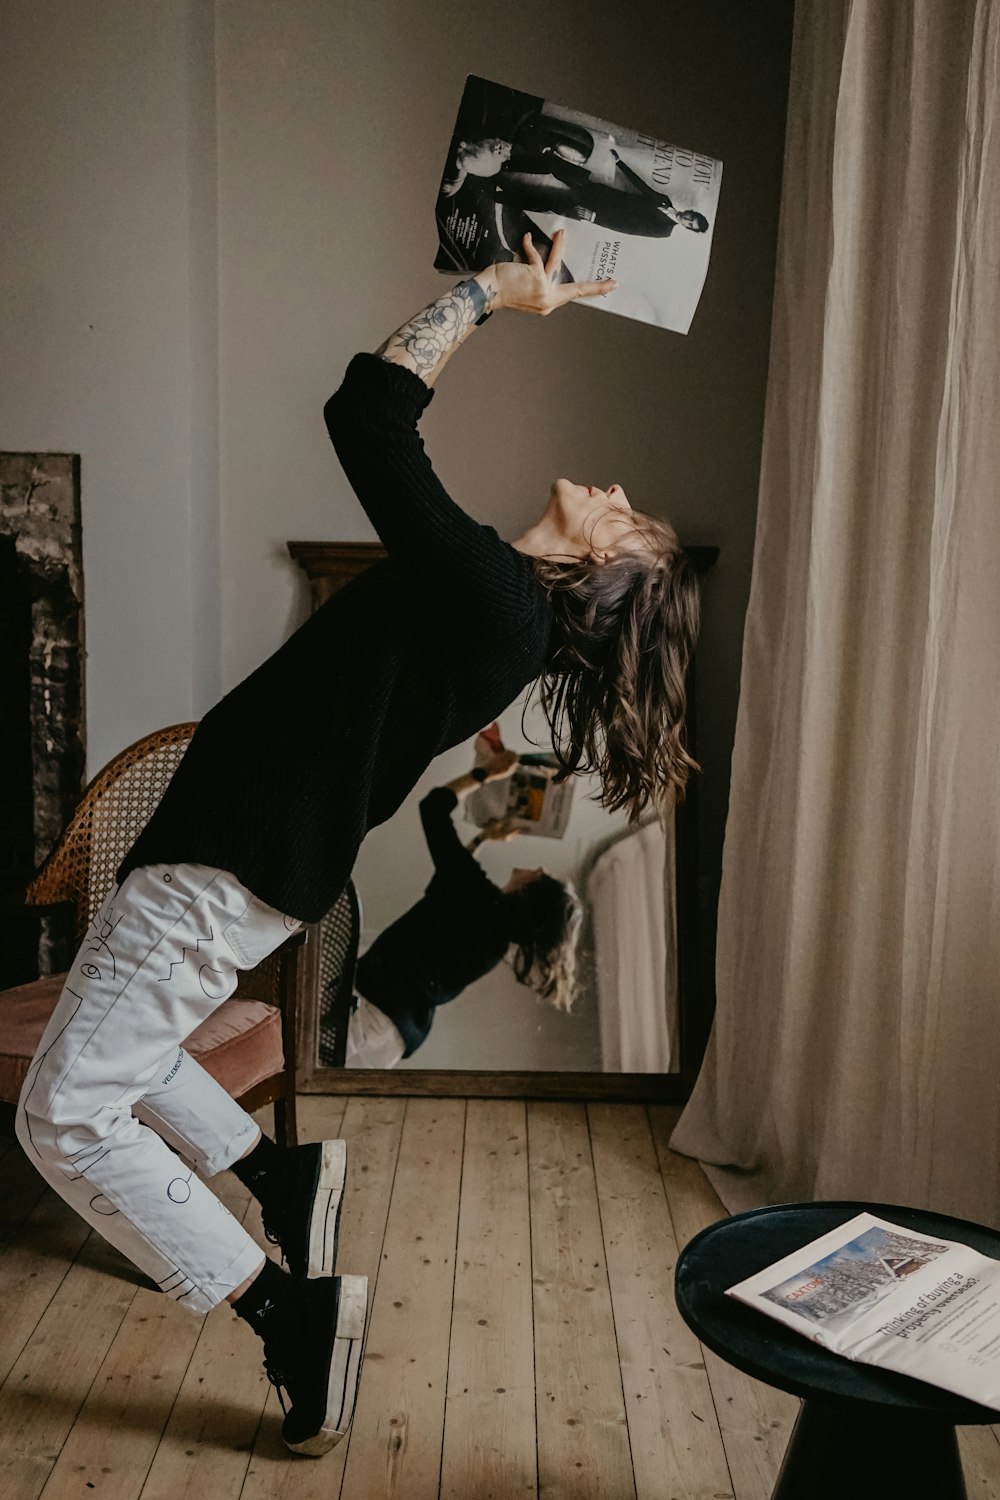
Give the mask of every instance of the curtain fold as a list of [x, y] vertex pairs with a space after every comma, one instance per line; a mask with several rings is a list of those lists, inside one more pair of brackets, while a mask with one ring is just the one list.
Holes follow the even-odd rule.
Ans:
[[663, 828], [654, 819], [615, 842], [598, 857], [587, 880], [587, 900], [593, 923], [594, 961], [603, 1071], [608, 1072], [668, 1072], [677, 1070], [676, 1037], [678, 1007], [677, 980], [675, 876], [673, 838], [666, 839]]
[[860, 0], [802, 1], [796, 12], [764, 451], [719, 916], [717, 1016], [706, 1062], [672, 1145], [719, 1167], [712, 1175], [728, 1207], [793, 1199], [849, 1197], [927, 1206], [1000, 1225], [1000, 129], [1000, 3], [996, 0]]

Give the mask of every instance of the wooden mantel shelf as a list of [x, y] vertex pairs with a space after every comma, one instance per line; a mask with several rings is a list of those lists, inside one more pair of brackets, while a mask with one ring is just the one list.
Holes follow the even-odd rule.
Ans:
[[290, 555], [307, 575], [311, 586], [313, 609], [317, 607], [366, 568], [386, 555], [384, 547], [378, 542], [291, 541], [286, 542]]
[[[366, 568], [386, 555], [384, 547], [379, 542], [344, 542], [291, 540], [287, 542], [288, 552], [308, 576], [312, 592], [312, 606], [316, 608]], [[711, 568], [718, 556], [718, 547], [690, 546], [686, 550], [700, 576]]]

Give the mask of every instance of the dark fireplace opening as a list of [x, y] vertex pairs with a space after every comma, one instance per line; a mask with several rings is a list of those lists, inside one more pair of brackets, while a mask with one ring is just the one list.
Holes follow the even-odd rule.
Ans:
[[57, 840], [79, 801], [84, 771], [83, 712], [83, 591], [78, 459], [73, 455], [0, 452], [0, 930], [0, 989], [67, 968], [74, 947], [72, 913], [63, 907], [41, 913], [23, 905], [24, 889]]
[[4, 910], [4, 941], [0, 948], [0, 988], [25, 982], [37, 976], [40, 925], [38, 915], [21, 907], [18, 897], [32, 876], [35, 862], [31, 701], [32, 589], [19, 563], [13, 538], [0, 537], [0, 910]]

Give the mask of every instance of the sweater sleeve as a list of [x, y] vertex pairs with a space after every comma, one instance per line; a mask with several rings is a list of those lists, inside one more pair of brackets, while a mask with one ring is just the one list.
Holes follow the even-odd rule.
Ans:
[[452, 613], [456, 605], [497, 632], [514, 632], [536, 615], [542, 595], [529, 560], [500, 538], [493, 528], [478, 523], [453, 502], [434, 472], [417, 429], [417, 421], [434, 394], [412, 371], [371, 354], [361, 353], [351, 361], [342, 384], [323, 409], [328, 431], [345, 473], [388, 553], [419, 582], [424, 581], [430, 598], [445, 598]]
[[456, 794], [449, 787], [436, 787], [420, 801], [420, 814], [426, 841], [437, 873], [451, 878], [474, 879], [488, 879], [475, 857], [464, 845], [455, 827], [452, 815], [459, 802]]

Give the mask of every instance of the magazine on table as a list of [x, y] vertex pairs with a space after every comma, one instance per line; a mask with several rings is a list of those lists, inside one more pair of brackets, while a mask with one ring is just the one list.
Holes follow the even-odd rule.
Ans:
[[1000, 1262], [956, 1241], [928, 1237], [864, 1212], [726, 1292], [850, 1360], [890, 1369], [937, 1386], [985, 1406], [1000, 1409]]
[[[509, 776], [485, 783], [467, 797], [465, 804], [465, 818], [481, 829], [495, 822], [503, 822], [511, 832], [558, 839], [564, 836], [572, 805], [574, 782], [570, 779], [557, 783], [558, 763], [553, 753], [520, 753], [515, 769]], [[479, 734], [475, 743], [475, 767], [482, 767], [504, 749], [496, 724]]]
[[709, 156], [472, 75], [468, 76], [435, 208], [440, 242], [435, 267], [446, 271], [476, 272], [502, 260], [524, 260], [523, 237], [527, 231], [544, 258], [559, 227], [565, 230], [561, 281], [618, 280], [617, 290], [603, 298], [587, 299], [585, 304], [686, 334], [696, 310], [708, 268], [722, 176], [722, 163]]

